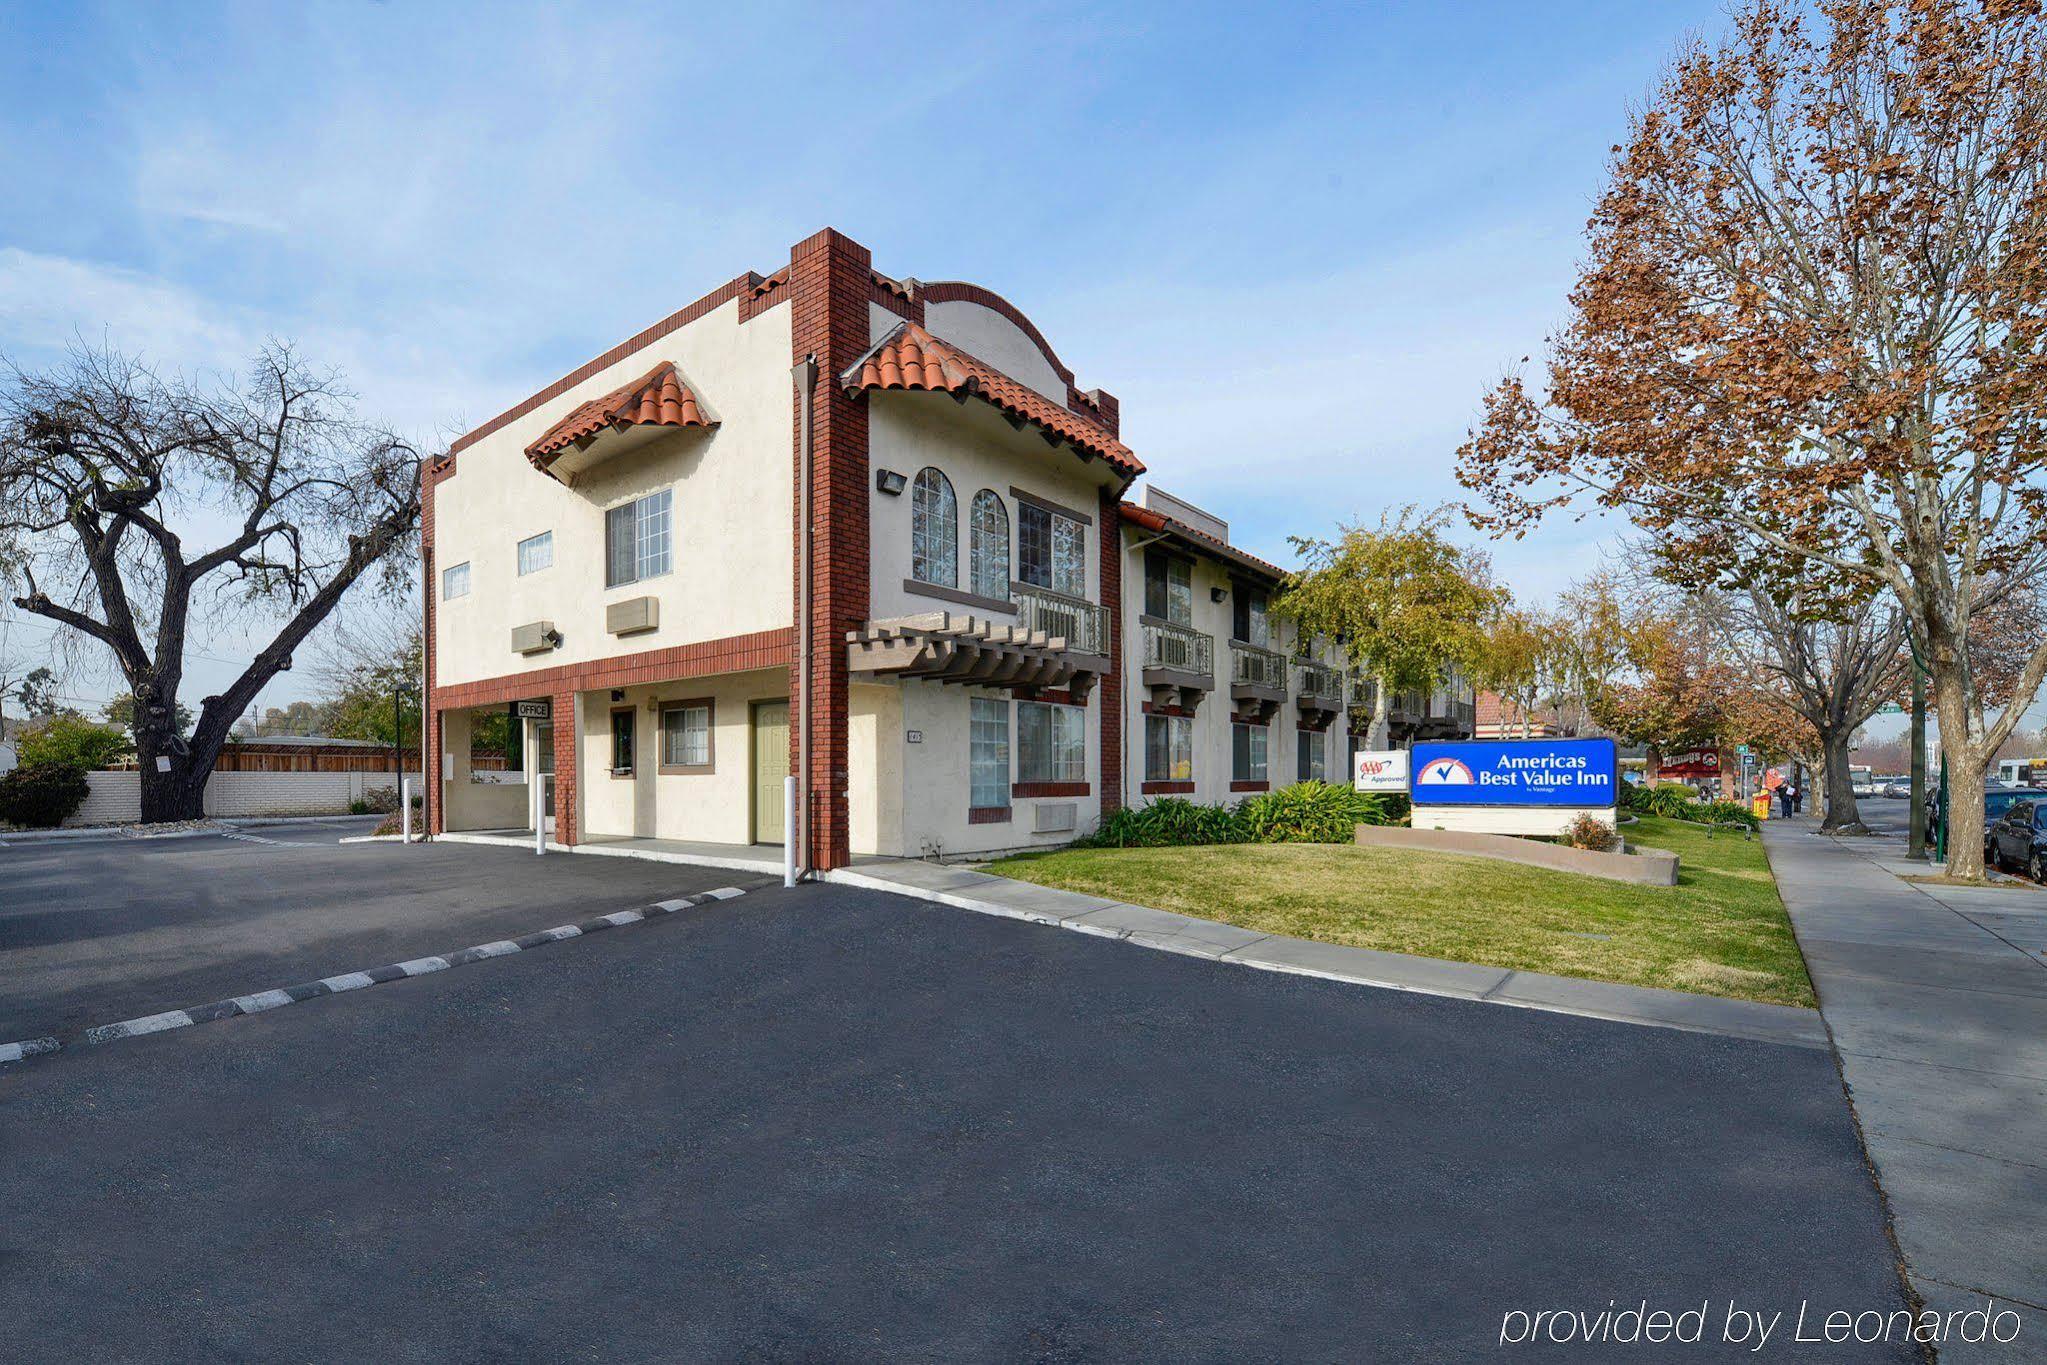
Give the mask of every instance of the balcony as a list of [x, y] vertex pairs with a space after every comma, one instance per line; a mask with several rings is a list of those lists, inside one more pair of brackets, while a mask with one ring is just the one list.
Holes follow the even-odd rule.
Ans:
[[1101, 660], [1096, 672], [1107, 672], [1108, 634], [1105, 608], [1089, 601], [1033, 586], [1012, 585], [1012, 600], [1017, 610], [1020, 623], [1026, 630], [1062, 641], [1069, 653]]
[[1142, 619], [1143, 657], [1143, 684], [1152, 691], [1153, 703], [1195, 709], [1203, 695], [1214, 688], [1214, 638], [1182, 625], [1148, 617]]
[[1373, 679], [1365, 677], [1356, 677], [1351, 680], [1349, 692], [1349, 705], [1368, 714], [1375, 709], [1377, 698], [1377, 684]]
[[1289, 662], [1285, 655], [1273, 650], [1234, 640], [1230, 643], [1231, 667], [1231, 696], [1241, 712], [1255, 712], [1261, 720], [1269, 720], [1272, 713], [1286, 698]]
[[1341, 670], [1310, 660], [1297, 660], [1294, 666], [1295, 690], [1298, 706], [1304, 712], [1334, 713], [1344, 707], [1344, 678]]

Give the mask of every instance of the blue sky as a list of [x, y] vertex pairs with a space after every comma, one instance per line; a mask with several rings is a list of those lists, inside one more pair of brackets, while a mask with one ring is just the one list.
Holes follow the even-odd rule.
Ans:
[[[795, 240], [828, 223], [869, 244], [884, 272], [976, 280], [1006, 295], [1037, 321], [1081, 381], [1121, 397], [1125, 436], [1164, 486], [1228, 517], [1240, 543], [1284, 561], [1288, 533], [1320, 533], [1397, 503], [1455, 498], [1450, 458], [1487, 385], [1559, 322], [1590, 201], [1626, 117], [1685, 33], [1722, 24], [1712, 3], [1066, 7], [441, 5], [12, 6], [0, 10], [0, 351], [33, 366], [82, 332], [175, 370], [238, 365], [268, 335], [346, 371], [367, 412], [441, 442], [743, 269], [774, 269]], [[1595, 566], [1612, 524], [1564, 522], [1494, 553], [1505, 577], [1538, 600]], [[223, 627], [187, 683], [193, 699], [224, 684], [239, 641]], [[103, 696], [112, 679], [79, 674], [72, 690]], [[288, 676], [264, 700], [297, 694]]]

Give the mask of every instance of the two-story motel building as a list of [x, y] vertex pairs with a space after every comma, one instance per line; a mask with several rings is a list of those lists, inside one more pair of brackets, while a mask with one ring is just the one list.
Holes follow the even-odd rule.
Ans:
[[[461, 438], [426, 472], [430, 824], [434, 832], [548, 830], [559, 845], [634, 839], [725, 846], [793, 844], [801, 867], [830, 870], [864, 854], [950, 857], [1066, 842], [1120, 804], [1175, 793], [1206, 802], [1347, 770], [1346, 678], [1321, 650], [1298, 651], [1266, 611], [1283, 571], [1230, 545], [1226, 523], [1154, 489], [1126, 500], [1145, 467], [1121, 441], [1117, 399], [1081, 388], [1038, 329], [1004, 298], [976, 285], [883, 276], [865, 248], [828, 229], [798, 244], [779, 270], [737, 277]], [[494, 772], [473, 747], [476, 718], [518, 711], [518, 766]], [[785, 828], [784, 777], [796, 777], [795, 829]]]

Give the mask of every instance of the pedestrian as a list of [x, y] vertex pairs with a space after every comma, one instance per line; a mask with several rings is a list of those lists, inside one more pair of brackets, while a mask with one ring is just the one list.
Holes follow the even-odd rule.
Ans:
[[1794, 783], [1791, 788], [1792, 806], [1793, 815], [1802, 813], [1802, 790]]
[[1793, 812], [1793, 789], [1789, 783], [1785, 783], [1778, 788], [1777, 794], [1783, 818], [1789, 819]]

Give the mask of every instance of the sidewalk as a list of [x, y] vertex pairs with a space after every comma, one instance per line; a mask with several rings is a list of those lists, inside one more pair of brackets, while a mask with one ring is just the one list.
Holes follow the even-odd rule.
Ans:
[[1906, 883], [1902, 839], [1833, 839], [1818, 835], [1808, 821], [1765, 825], [1765, 844], [1895, 1223], [1913, 1285], [1933, 1309], [1979, 1307], [1982, 1295], [2028, 1308], [2024, 1333], [2010, 1347], [1943, 1345], [1944, 1360], [2040, 1359], [2047, 1333], [2047, 1013], [2047, 893], [2024, 888], [1936, 888]]
[[827, 881], [899, 894], [982, 913], [1016, 918], [1234, 964], [1386, 988], [1823, 1050], [1827, 1040], [1818, 1014], [1807, 1009], [1463, 963], [1262, 933], [1220, 922], [1030, 884], [954, 866], [900, 859], [857, 858], [851, 867], [823, 874]]

